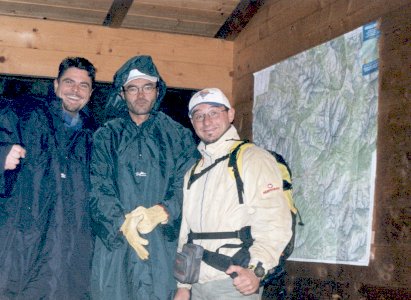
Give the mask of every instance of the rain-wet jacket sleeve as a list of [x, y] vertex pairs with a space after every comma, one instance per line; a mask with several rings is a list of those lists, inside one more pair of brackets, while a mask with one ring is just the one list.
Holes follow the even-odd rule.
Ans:
[[109, 129], [103, 127], [95, 132], [94, 137], [91, 164], [91, 172], [90, 177], [92, 188], [90, 203], [91, 214], [93, 221], [93, 227], [96, 233], [100, 238], [108, 249], [113, 249], [117, 248], [124, 243], [124, 238], [119, 230], [125, 219], [124, 216], [125, 214], [123, 206], [119, 200], [118, 191], [116, 187], [114, 178], [115, 174], [115, 162], [113, 156], [112, 146]]
[[1, 167], [0, 176], [0, 195], [4, 195], [8, 194], [10, 188], [11, 182], [10, 183], [11, 176], [17, 171], [7, 171], [4, 169], [6, 157], [10, 151], [11, 147], [15, 144], [20, 144], [20, 141], [18, 137], [18, 118], [14, 112], [7, 106], [0, 108], [0, 169]]
[[187, 128], [183, 128], [182, 133], [175, 141], [179, 141], [179, 146], [180, 150], [175, 158], [175, 165], [176, 167], [173, 172], [173, 181], [170, 185], [165, 197], [160, 203], [166, 209], [169, 216], [169, 223], [176, 220], [180, 218], [181, 214], [183, 197], [183, 187], [184, 175], [189, 168], [194, 164], [195, 160], [195, 156], [197, 152], [196, 145], [191, 133]]

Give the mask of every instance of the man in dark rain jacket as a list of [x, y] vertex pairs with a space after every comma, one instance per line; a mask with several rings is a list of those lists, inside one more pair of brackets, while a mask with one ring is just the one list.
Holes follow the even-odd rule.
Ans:
[[179, 124], [163, 113], [158, 111], [160, 103], [166, 93], [166, 86], [150, 56], [137, 56], [126, 62], [115, 74], [113, 83], [114, 93], [110, 96], [107, 106], [108, 113], [117, 117], [108, 122], [95, 133], [91, 169], [92, 196], [91, 201], [92, 217], [95, 223], [97, 236], [92, 269], [92, 299], [122, 300], [133, 299], [172, 299], [176, 289], [176, 283], [173, 277], [173, 265], [179, 228], [182, 203], [183, 175], [194, 162], [196, 147], [191, 131]]
[[55, 96], [50, 99], [31, 99], [27, 97], [3, 102], [0, 111], [0, 160], [1, 164], [0, 185], [0, 299], [89, 299], [91, 267], [93, 244], [88, 206], [89, 176], [89, 166], [92, 136], [96, 124], [84, 106], [89, 102], [95, 80], [95, 68], [88, 60], [78, 57], [68, 57], [61, 62], [57, 78], [54, 82]]

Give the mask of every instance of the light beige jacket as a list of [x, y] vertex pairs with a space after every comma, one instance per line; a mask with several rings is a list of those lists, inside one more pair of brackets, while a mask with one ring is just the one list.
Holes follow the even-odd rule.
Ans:
[[[291, 237], [291, 218], [290, 211], [282, 190], [282, 178], [274, 157], [266, 151], [256, 146], [250, 146], [243, 151], [241, 177], [244, 183], [244, 204], [239, 203], [237, 188], [233, 175], [229, 172], [228, 159], [218, 164], [194, 182], [188, 191], [187, 184], [191, 171], [190, 169], [185, 176], [183, 212], [178, 251], [181, 251], [182, 247], [186, 242], [190, 229], [194, 232], [218, 232], [238, 230], [245, 226], [250, 225], [254, 242], [250, 249], [251, 259], [250, 264], [255, 265], [260, 260], [263, 264], [266, 271], [277, 265], [281, 254]], [[198, 173], [203, 169], [210, 165], [217, 159], [227, 154], [239, 138], [236, 128], [232, 127], [215, 143], [207, 145], [201, 142], [198, 147], [202, 155], [202, 159], [194, 173]], [[226, 274], [202, 262], [199, 283], [229, 278]], [[194, 244], [199, 244], [211, 251], [215, 251], [218, 247], [227, 243], [241, 244], [240, 239], [226, 239], [222, 240], [195, 240]], [[239, 248], [231, 249], [221, 248], [220, 253], [232, 256]], [[179, 283], [179, 287], [191, 287]]]

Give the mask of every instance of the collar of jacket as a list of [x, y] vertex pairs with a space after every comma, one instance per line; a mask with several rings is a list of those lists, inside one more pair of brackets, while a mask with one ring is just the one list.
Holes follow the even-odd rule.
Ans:
[[204, 158], [204, 156], [213, 158], [213, 160], [217, 158], [227, 154], [230, 150], [233, 144], [240, 139], [236, 129], [232, 124], [231, 127], [215, 142], [211, 144], [207, 144], [207, 145], [202, 142], [199, 143], [198, 149]]
[[[94, 130], [98, 127], [95, 120], [92, 116], [90, 109], [89, 109], [86, 104], [83, 108], [83, 109], [79, 111], [79, 116], [82, 120], [84, 129], [89, 129]], [[63, 120], [63, 116], [62, 112], [63, 110], [62, 105], [62, 101], [63, 101], [60, 97], [56, 96], [51, 99], [51, 103], [50, 105], [52, 113], [57, 116], [64, 122]]]
[[124, 116], [123, 115], [124, 120], [132, 125], [133, 129], [135, 127], [137, 127], [141, 129], [145, 129], [145, 130], [151, 127], [154, 123], [157, 117], [160, 112], [156, 111], [151, 111], [149, 116], [148, 119], [143, 122], [139, 125], [136, 124], [131, 117], [128, 111]]

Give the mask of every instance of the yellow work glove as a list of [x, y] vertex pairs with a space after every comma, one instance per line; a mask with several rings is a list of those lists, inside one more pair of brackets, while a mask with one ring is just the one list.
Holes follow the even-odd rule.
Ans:
[[137, 228], [140, 233], [146, 234], [150, 232], [159, 224], [166, 224], [168, 220], [168, 215], [166, 211], [163, 207], [159, 205], [155, 205], [147, 209], [147, 208], [141, 206], [132, 211], [131, 214], [133, 216], [138, 217], [142, 216], [142, 220], [137, 224]]
[[137, 229], [138, 224], [143, 218], [143, 216], [132, 216], [131, 213], [126, 215], [126, 218], [120, 229], [120, 230], [126, 238], [128, 242], [134, 249], [139, 257], [143, 260], [147, 260], [149, 256], [149, 252], [142, 245], [148, 245], [149, 241], [139, 236]]

